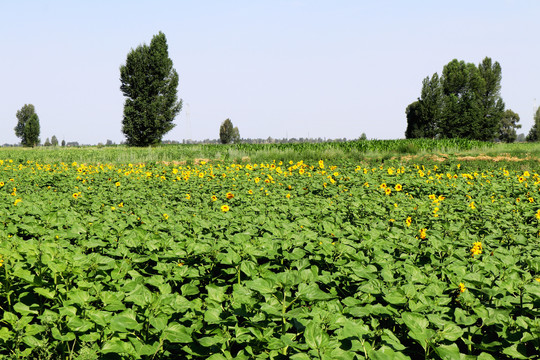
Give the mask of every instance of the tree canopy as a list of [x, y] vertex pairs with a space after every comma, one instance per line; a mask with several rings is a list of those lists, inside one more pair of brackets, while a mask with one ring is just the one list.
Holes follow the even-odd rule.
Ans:
[[134, 146], [146, 146], [160, 143], [163, 136], [174, 127], [173, 120], [180, 111], [182, 106], [182, 101], [177, 98], [177, 90], [179, 77], [168, 54], [168, 47], [165, 35], [161, 32], [153, 37], [149, 46], [145, 44], [139, 46], [128, 53], [126, 63], [120, 67], [121, 90], [126, 99], [124, 105], [124, 114], [122, 124], [122, 131], [126, 137], [127, 144]]
[[444, 66], [441, 77], [436, 73], [423, 79], [420, 97], [406, 108], [407, 122], [407, 129], [405, 134], [407, 138], [465, 138], [488, 141], [496, 140], [500, 134], [505, 105], [500, 95], [502, 74], [500, 64], [486, 57], [478, 66], [455, 59]]
[[535, 113], [534, 118], [534, 123], [528, 134], [525, 141], [534, 142], [540, 141], [540, 108], [538, 108]]
[[516, 141], [517, 135], [516, 129], [521, 128], [521, 124], [516, 124], [519, 122], [520, 118], [518, 114], [509, 109], [507, 109], [504, 113], [501, 120], [501, 124], [499, 132], [499, 139], [504, 142], [510, 143]]
[[14, 129], [15, 131], [15, 135], [21, 139], [21, 144], [27, 147], [31, 147], [35, 146], [39, 144], [40, 126], [39, 119], [35, 111], [34, 105], [30, 104], [25, 104], [21, 109], [17, 111], [16, 116], [18, 120], [17, 124]]

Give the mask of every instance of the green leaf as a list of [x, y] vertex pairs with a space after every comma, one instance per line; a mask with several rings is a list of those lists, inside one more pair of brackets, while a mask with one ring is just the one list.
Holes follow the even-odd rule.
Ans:
[[54, 339], [62, 341], [71, 341], [75, 339], [75, 335], [73, 332], [69, 332], [63, 335], [60, 332], [57, 327], [54, 327], [51, 329], [51, 333]]
[[129, 342], [123, 341], [118, 338], [113, 338], [106, 341], [103, 345], [101, 349], [101, 353], [106, 354], [110, 353], [123, 354], [131, 354], [135, 353], [133, 346]]
[[184, 326], [177, 323], [170, 323], [167, 327], [162, 334], [163, 339], [173, 343], [189, 343], [193, 342], [191, 335], [191, 330]]
[[38, 311], [36, 310], [31, 309], [29, 306], [21, 302], [17, 302], [13, 307], [14, 310], [23, 316], [31, 314], [38, 314]]
[[268, 279], [258, 278], [257, 279], [249, 281], [246, 282], [246, 286], [251, 289], [256, 291], [262, 294], [271, 294], [275, 292], [276, 292], [277, 288], [274, 282]]
[[440, 332], [440, 335], [445, 339], [453, 342], [458, 340], [463, 334], [464, 332], [465, 331], [458, 326], [450, 323], [451, 324], [446, 324]]
[[496, 360], [493, 356], [487, 353], [483, 352], [477, 357], [477, 360]]
[[13, 272], [12, 271], [12, 275], [21, 279], [24, 280], [29, 283], [34, 284], [35, 280], [35, 275], [34, 275], [28, 270], [21, 268], [15, 268]]
[[45, 288], [35, 288], [32, 290], [38, 294], [43, 296], [49, 299], [54, 299], [56, 295], [56, 293], [55, 292]]
[[0, 339], [6, 342], [11, 339], [12, 335], [13, 337], [13, 332], [11, 331], [6, 327], [2, 327], [1, 329], [0, 327]]
[[23, 342], [31, 348], [41, 348], [45, 346], [46, 342], [46, 340], [44, 339], [37, 339], [36, 337], [32, 336], [24, 336], [22, 339]]
[[527, 351], [524, 344], [513, 344], [512, 346], [504, 348], [502, 352], [507, 355], [514, 359], [528, 359], [531, 357], [527, 356]]
[[242, 272], [250, 278], [255, 277], [256, 275], [256, 264], [253, 262], [249, 260], [245, 260], [241, 262], [240, 269]]
[[395, 352], [392, 348], [386, 346], [382, 346], [380, 349], [376, 350], [372, 349], [368, 351], [369, 359], [378, 360], [394, 360], [392, 359], [401, 360], [410, 359], [409, 357], [399, 352]]
[[462, 355], [459, 350], [457, 344], [452, 344], [450, 345], [440, 345], [435, 348], [435, 352], [437, 353], [442, 360], [447, 360], [460, 359]]
[[410, 330], [418, 330], [425, 329], [429, 326], [429, 322], [425, 317], [421, 315], [416, 313], [404, 312], [402, 315], [402, 319], [406, 325]]
[[303, 353], [298, 353], [291, 355], [289, 358], [292, 360], [309, 360], [311, 359], [307, 354]]
[[207, 309], [204, 314], [204, 321], [205, 321], [210, 324], [215, 324], [221, 322], [221, 317], [222, 309], [219, 307], [213, 307], [208, 309]]
[[207, 301], [213, 301], [218, 303], [222, 303], [225, 300], [226, 296], [226, 292], [228, 288], [228, 286], [218, 286], [214, 284], [210, 284], [205, 287], [208, 293]]
[[14, 325], [19, 319], [17, 315], [11, 312], [5, 311], [2, 317], [3, 321], [9, 324]]
[[459, 308], [455, 308], [454, 314], [455, 320], [457, 324], [462, 325], [469, 326], [475, 323], [478, 318], [476, 315], [469, 315], [465, 313], [463, 309]]
[[220, 336], [206, 336], [208, 337], [204, 337], [197, 340], [199, 343], [201, 345], [205, 347], [210, 347], [215, 345], [224, 343], [226, 342], [225, 338], [224, 338]]
[[149, 344], [144, 343], [140, 340], [137, 338], [130, 336], [129, 339], [134, 348], [136, 353], [139, 357], [142, 356], [150, 356], [156, 354], [160, 346], [160, 345], [159, 341], [154, 341], [151, 345]]
[[151, 303], [153, 298], [152, 293], [147, 287], [141, 284], [137, 284], [134, 289], [127, 294], [124, 300], [126, 302], [131, 302], [139, 306], [144, 307]]
[[181, 289], [181, 294], [184, 296], [196, 295], [199, 294], [199, 290], [197, 286], [191, 283], [189, 283], [181, 286], [180, 291]]
[[92, 299], [93, 299], [87, 291], [77, 289], [69, 292], [68, 295], [69, 301], [66, 303], [71, 304], [76, 304], [85, 305]]
[[101, 337], [100, 333], [98, 332], [89, 332], [91, 333], [86, 333], [78, 336], [79, 339], [84, 342], [91, 343], [98, 341]]
[[111, 312], [106, 311], [94, 310], [88, 310], [86, 313], [88, 319], [100, 326], [103, 327], [108, 327], [111, 322], [112, 316], [113, 316]]
[[160, 315], [152, 317], [149, 320], [150, 325], [151, 325], [156, 329], [159, 331], [163, 331], [166, 328], [169, 318], [170, 317], [164, 314], [160, 314]]
[[298, 286], [298, 290], [297, 295], [301, 300], [307, 301], [328, 300], [334, 298], [335, 296], [326, 293], [320, 289], [316, 283], [312, 283], [308, 285], [303, 283]]
[[34, 324], [30, 324], [26, 326], [25, 330], [25, 334], [28, 335], [35, 335], [43, 332], [47, 330], [49, 328], [43, 325]]
[[94, 327], [93, 323], [85, 319], [81, 319], [81, 318], [77, 316], [74, 316], [68, 319], [67, 326], [73, 331], [83, 333]]
[[327, 333], [322, 330], [321, 325], [311, 320], [306, 326], [304, 332], [304, 337], [307, 345], [311, 348], [316, 350], [321, 349], [328, 343], [329, 337]]
[[426, 318], [419, 314], [415, 313], [403, 313], [402, 316], [403, 321], [410, 330], [408, 334], [414, 339], [426, 350], [429, 343], [434, 336], [436, 331], [426, 328], [429, 326], [429, 322]]
[[400, 342], [399, 338], [395, 336], [395, 335], [391, 330], [387, 329], [383, 329], [383, 334], [381, 337], [381, 341], [392, 347], [394, 350], [398, 351], [402, 351], [406, 349], [406, 347]]
[[370, 333], [370, 329], [367, 325], [359, 323], [355, 321], [347, 320], [343, 326], [338, 332], [338, 339], [357, 338], [361, 339], [365, 335]]
[[142, 324], [139, 324], [136, 319], [136, 313], [132, 310], [127, 310], [112, 317], [110, 327], [111, 330], [119, 332], [127, 332], [127, 330], [139, 330], [142, 328]]
[[397, 290], [392, 291], [387, 294], [383, 297], [389, 304], [396, 305], [402, 305], [406, 304], [408, 300], [404, 293], [401, 289], [397, 289]]

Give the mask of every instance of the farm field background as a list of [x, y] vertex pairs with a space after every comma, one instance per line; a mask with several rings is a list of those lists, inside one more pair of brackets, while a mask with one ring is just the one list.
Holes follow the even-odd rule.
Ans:
[[[536, 146], [503, 147], [505, 155], [497, 154], [497, 145], [467, 142], [457, 144], [420, 142], [368, 142], [364, 145], [298, 144], [294, 146], [194, 147], [71, 149], [0, 149], [0, 359], [165, 359], [174, 358], [249, 359], [418, 359], [520, 359], [537, 358], [540, 341], [540, 179]], [[519, 158], [524, 161], [458, 161], [460, 153]], [[431, 160], [435, 156], [446, 161]]]

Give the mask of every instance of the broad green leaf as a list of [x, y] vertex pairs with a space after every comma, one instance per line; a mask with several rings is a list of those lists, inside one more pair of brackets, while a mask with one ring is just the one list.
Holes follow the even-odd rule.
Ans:
[[478, 318], [476, 315], [469, 315], [464, 312], [461, 308], [456, 308], [454, 312], [455, 320], [457, 324], [462, 325], [468, 326], [474, 324]]
[[253, 262], [249, 260], [245, 260], [241, 262], [240, 266], [240, 270], [249, 278], [253, 278], [256, 274], [256, 264]]
[[92, 332], [88, 333], [88, 332], [80, 336], [77, 338], [84, 342], [91, 343], [98, 341], [101, 337], [101, 336], [99, 332]]
[[197, 286], [191, 283], [189, 283], [181, 286], [181, 292], [183, 296], [186, 296], [195, 295], [199, 294], [199, 290]]
[[189, 343], [193, 342], [190, 329], [182, 325], [175, 323], [171, 323], [164, 330], [162, 334], [163, 339], [173, 343]]
[[226, 339], [220, 336], [209, 336], [198, 339], [199, 344], [205, 347], [210, 347], [215, 345], [222, 344], [226, 342]]
[[529, 359], [529, 357], [527, 354], [526, 348], [525, 348], [524, 344], [514, 344], [510, 346], [505, 348], [504, 348], [502, 352], [507, 355], [514, 359]]
[[454, 324], [446, 324], [440, 332], [440, 335], [445, 339], [454, 342], [458, 340], [463, 334], [464, 332], [465, 331], [458, 326]]
[[139, 306], [144, 307], [151, 303], [153, 298], [152, 293], [147, 287], [141, 284], [137, 284], [134, 289], [127, 294], [124, 300], [126, 302], [131, 302]]
[[289, 358], [292, 360], [309, 360], [311, 359], [307, 354], [303, 353], [298, 353], [291, 355]]
[[443, 360], [448, 360], [459, 359], [464, 358], [463, 354], [461, 354], [457, 345], [458, 344], [452, 344], [450, 345], [440, 345], [435, 348], [435, 351], [439, 357]]
[[13, 310], [24, 316], [25, 315], [34, 314], [38, 314], [38, 311], [36, 310], [31, 309], [29, 306], [21, 302], [18, 302], [13, 306]]
[[107, 311], [93, 310], [88, 310], [86, 313], [87, 318], [98, 325], [102, 327], [108, 327], [111, 322], [113, 315], [112, 313]]
[[67, 294], [69, 299], [67, 303], [70, 304], [75, 304], [86, 305], [89, 301], [93, 299], [88, 292], [83, 290], [78, 289], [76, 290], [71, 291]]
[[392, 348], [397, 351], [402, 351], [406, 349], [406, 348], [401, 342], [399, 338], [395, 336], [395, 335], [391, 330], [387, 329], [383, 329], [383, 334], [381, 337], [382, 342], [385, 343]]
[[75, 338], [75, 334], [72, 332], [67, 332], [66, 334], [62, 335], [58, 329], [58, 328], [55, 327], [51, 329], [51, 333], [54, 339], [62, 341], [73, 341]]
[[221, 318], [222, 310], [220, 307], [211, 307], [206, 310], [204, 314], [204, 321], [210, 324], [215, 324], [221, 322]]
[[390, 292], [383, 297], [389, 304], [396, 305], [402, 305], [406, 304], [408, 300], [403, 292], [399, 289]]
[[400, 352], [396, 352], [390, 348], [386, 346], [383, 346], [377, 350], [371, 349], [368, 353], [370, 359], [379, 360], [393, 359], [400, 360], [410, 359], [409, 357], [405, 355]]
[[262, 294], [270, 294], [274, 293], [277, 289], [274, 282], [267, 279], [259, 278], [257, 278], [257, 279], [249, 281], [246, 282], [246, 286], [251, 289], [256, 291]]
[[77, 332], [83, 333], [94, 327], [93, 323], [85, 319], [81, 319], [81, 318], [77, 316], [74, 316], [68, 319], [67, 325], [72, 331]]
[[101, 353], [106, 354], [110, 353], [123, 354], [131, 354], [135, 353], [133, 346], [129, 342], [123, 341], [118, 338], [113, 338], [106, 341], [103, 345], [101, 349]]
[[11, 331], [6, 327], [2, 327], [1, 329], [0, 327], [0, 339], [4, 341], [4, 342], [8, 342], [11, 338], [13, 336], [13, 332]]
[[121, 332], [126, 332], [129, 330], [139, 330], [142, 328], [142, 324], [138, 323], [136, 317], [136, 313], [132, 310], [127, 310], [112, 317], [110, 325], [110, 329], [114, 331]]
[[11, 312], [7, 311], [5, 311], [2, 317], [3, 321], [9, 324], [14, 325], [19, 319], [19, 317], [15, 314]]
[[45, 288], [36, 288], [32, 289], [38, 294], [43, 296], [49, 299], [54, 299], [56, 294], [55, 292]]
[[220, 286], [222, 287], [212, 284], [210, 284], [205, 287], [208, 293], [207, 301], [213, 301], [218, 303], [222, 303], [225, 300], [226, 296], [226, 292], [228, 288], [228, 286]]
[[297, 296], [301, 299], [305, 301], [309, 301], [328, 300], [334, 298], [335, 296], [329, 294], [321, 290], [316, 283], [306, 284], [301, 283], [298, 288]]
[[495, 358], [491, 355], [487, 353], [483, 352], [477, 357], [477, 360], [495, 360]]
[[149, 320], [150, 325], [152, 325], [156, 330], [161, 331], [165, 329], [167, 325], [169, 318], [170, 317], [164, 314], [159, 314], [161, 315], [151, 317]]
[[304, 338], [307, 345], [311, 348], [316, 350], [321, 349], [328, 343], [329, 337], [327, 333], [323, 331], [320, 324], [310, 321], [306, 326], [304, 332]]
[[23, 342], [31, 348], [41, 348], [45, 346], [46, 342], [46, 340], [44, 339], [39, 339], [33, 336], [29, 335], [30, 336], [24, 336], [22, 339]]
[[139, 356], [152, 356], [156, 354], [158, 350], [160, 345], [158, 341], [155, 341], [151, 344], [147, 344], [143, 343], [140, 339], [130, 336], [129, 335], [129, 340], [133, 346], [136, 354]]

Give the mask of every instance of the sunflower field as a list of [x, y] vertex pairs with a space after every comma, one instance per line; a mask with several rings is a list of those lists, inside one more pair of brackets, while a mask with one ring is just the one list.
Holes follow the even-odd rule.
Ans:
[[473, 169], [456, 163], [375, 165], [319, 161], [250, 163], [202, 162], [196, 165], [155, 163], [117, 164], [46, 163], [0, 159], [0, 359], [343, 359], [539, 359], [540, 330], [540, 175], [532, 169]]

